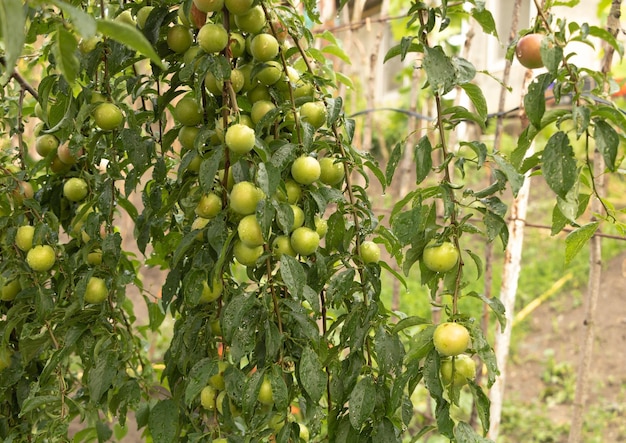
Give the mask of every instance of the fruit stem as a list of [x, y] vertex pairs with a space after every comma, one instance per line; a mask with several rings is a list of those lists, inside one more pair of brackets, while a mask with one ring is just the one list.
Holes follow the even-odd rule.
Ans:
[[[266, 264], [268, 280], [269, 285], [272, 298], [273, 306], [277, 319], [277, 324], [279, 331], [282, 336], [283, 330], [282, 320], [278, 304], [278, 297], [276, 293], [275, 286], [272, 282], [272, 270], [271, 261], [268, 254], [268, 256], [266, 259]], [[266, 244], [264, 248], [266, 253], [269, 252], [269, 246]]]

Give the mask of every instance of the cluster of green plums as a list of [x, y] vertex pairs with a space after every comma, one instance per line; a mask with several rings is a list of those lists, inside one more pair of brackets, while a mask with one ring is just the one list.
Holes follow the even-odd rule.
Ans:
[[[3, 239], [11, 238], [11, 242], [3, 243], [2, 248], [10, 248], [24, 260], [32, 272], [40, 276], [53, 273], [63, 244], [54, 242], [52, 236], [41, 237], [36, 235], [36, 228], [42, 224], [37, 215], [23, 209], [29, 206], [28, 200], [37, 198], [39, 178], [49, 173], [51, 178], [42, 182], [50, 188], [58, 187], [63, 199], [62, 206], [76, 215], [67, 229], [67, 234], [86, 243], [91, 239], [82, 228], [87, 213], [93, 212], [92, 208], [85, 208], [85, 201], [93, 191], [89, 176], [99, 171], [96, 166], [88, 164], [87, 149], [72, 143], [71, 135], [60, 140], [56, 132], [47, 126], [45, 122], [48, 118], [38, 101], [34, 110], [35, 116], [39, 122], [34, 128], [34, 143], [23, 154], [22, 163], [27, 165], [36, 164], [34, 176], [29, 176], [29, 170], [25, 175], [28, 179], [17, 179], [22, 174], [14, 159], [3, 157], [3, 170], [8, 172], [2, 180], [2, 186], [12, 191], [5, 195], [1, 203], [0, 215], [16, 220], [17, 224], [9, 223]], [[117, 105], [105, 100], [103, 96], [94, 92], [91, 98], [90, 108], [91, 113], [86, 130], [97, 130], [107, 132], [120, 128], [124, 122], [124, 115]], [[29, 281], [29, 277], [6, 273], [0, 277], [0, 301], [12, 302]], [[104, 278], [93, 276], [88, 279], [83, 300], [88, 303], [101, 303], [108, 297], [109, 291]], [[95, 246], [87, 255], [86, 261], [89, 266], [98, 266], [102, 261], [102, 252]], [[49, 98], [48, 110], [54, 99]], [[24, 214], [14, 218], [14, 213]]]
[[[178, 23], [170, 24], [165, 34], [167, 45], [183, 68], [190, 67], [199, 70], [208, 58], [227, 57], [229, 72], [202, 71], [200, 82], [194, 76], [172, 108], [172, 112], [179, 125], [178, 141], [181, 148], [182, 164], [188, 174], [199, 174], [202, 164], [217, 150], [227, 150], [211, 190], [195, 193], [196, 205], [192, 229], [202, 231], [212, 219], [226, 211], [233, 230], [238, 232], [232, 252], [236, 262], [247, 267], [261, 266], [268, 255], [279, 261], [283, 254], [305, 258], [315, 254], [328, 229], [323, 208], [318, 208], [314, 215], [305, 212], [304, 202], [320, 187], [340, 189], [345, 185], [346, 159], [331, 143], [318, 143], [307, 149], [301, 149], [301, 137], [305, 126], [313, 131], [330, 133], [327, 123], [327, 110], [322, 93], [301, 61], [293, 61], [284, 55], [290, 46], [284, 24], [271, 10], [247, 0], [212, 1], [198, 0], [192, 3], [188, 16], [180, 6]], [[290, 160], [281, 172], [281, 180], [274, 195], [265, 195], [258, 183], [260, 157], [288, 145], [293, 146]], [[289, 208], [291, 225], [275, 222], [270, 232], [263, 232], [257, 211], [260, 202], [270, 202]], [[366, 264], [380, 260], [380, 247], [372, 241], [363, 241], [360, 247], [361, 261]], [[219, 275], [207, 284], [201, 298], [202, 302], [214, 301], [221, 295], [222, 287]], [[137, 12], [137, 23], [141, 28], [152, 7], [144, 7]], [[199, 82], [203, 91], [196, 90]]]

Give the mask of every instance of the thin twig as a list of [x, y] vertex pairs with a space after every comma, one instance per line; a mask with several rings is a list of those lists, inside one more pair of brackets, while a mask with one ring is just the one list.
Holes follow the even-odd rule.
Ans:
[[[38, 101], [38, 94], [35, 88], [27, 81], [14, 69], [10, 77], [10, 78], [15, 80], [19, 84], [22, 89], [27, 91]], [[4, 57], [0, 55], [0, 64], [6, 67], [6, 61]]]

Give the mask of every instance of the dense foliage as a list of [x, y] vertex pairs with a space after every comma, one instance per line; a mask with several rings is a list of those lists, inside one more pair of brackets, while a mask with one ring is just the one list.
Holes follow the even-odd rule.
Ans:
[[[463, 289], [483, 269], [479, 255], [463, 247], [465, 235], [507, 242], [505, 187], [519, 191], [525, 172], [538, 167], [556, 196], [554, 231], [577, 224], [595, 190], [589, 155], [580, 162], [570, 145], [570, 137], [594, 140], [610, 171], [616, 170], [624, 116], [605, 100], [597, 100], [580, 87], [586, 77], [595, 79], [594, 96], [606, 96], [605, 76], [570, 66], [561, 49], [570, 41], [600, 36], [622, 51], [613, 37], [602, 29], [541, 17], [535, 27], [549, 32], [540, 54], [548, 69], [531, 84], [525, 105], [530, 123], [510, 158], [476, 140], [461, 140], [459, 151], [448, 145], [449, 134], [460, 122], [471, 121], [485, 128], [488, 112], [483, 92], [472, 82], [477, 72], [470, 62], [429, 42], [452, 21], [476, 20], [486, 33], [496, 33], [492, 16], [480, 1], [410, 5], [406, 35], [386, 58], [418, 53], [437, 111], [431, 132], [414, 146], [417, 185], [397, 202], [385, 224], [373, 210], [367, 185], [376, 178], [384, 190], [392, 181], [405, 144], [398, 144], [384, 169], [367, 153], [354, 148], [355, 122], [345, 116], [336, 85], [350, 80], [334, 71], [331, 56], [348, 58], [331, 34], [313, 35], [302, 16], [316, 21], [315, 2], [305, 1], [303, 14], [292, 6], [261, 0], [155, 0], [148, 4], [79, 0], [32, 1], [4, 0], [0, 6], [2, 56], [1, 173], [0, 437], [7, 442], [66, 441], [70, 422], [81, 422], [74, 441], [110, 440], [113, 417], [124, 427], [129, 411], [135, 411], [137, 423], [153, 441], [353, 441], [398, 442], [413, 419], [412, 392], [423, 383], [433, 399], [435, 422], [425, 427], [458, 442], [485, 441], [490, 401], [471, 375], [477, 361], [486, 366], [488, 388], [498, 374], [493, 351], [477, 321], [459, 310], [460, 297], [482, 298], [502, 324], [505, 314], [499, 301]], [[396, 260], [406, 273], [416, 264], [435, 301], [443, 307], [441, 326], [419, 317], [396, 318], [380, 300], [382, 271], [404, 281], [389, 259]], [[163, 363], [150, 361], [145, 342], [159, 333], [167, 314], [176, 321]], [[450, 415], [462, 389], [470, 390], [481, 422], [478, 430]], [[162, 269], [168, 273], [160, 294], [144, 292], [140, 272], [145, 265]], [[494, 175], [489, 187], [473, 190], [453, 179], [487, 165]], [[135, 286], [147, 304], [148, 326], [136, 328], [134, 299], [127, 294]], [[559, 128], [540, 152], [525, 158], [530, 142], [553, 122]], [[570, 94], [573, 108], [545, 111], [544, 91], [551, 85], [556, 100]], [[597, 230], [599, 222], [579, 227], [571, 236], [571, 255]], [[450, 105], [444, 96], [459, 87], [470, 97], [473, 109]], [[135, 237], [139, 255], [122, 248], [122, 238]], [[122, 217], [132, 220], [132, 230], [122, 232], [115, 226]]]

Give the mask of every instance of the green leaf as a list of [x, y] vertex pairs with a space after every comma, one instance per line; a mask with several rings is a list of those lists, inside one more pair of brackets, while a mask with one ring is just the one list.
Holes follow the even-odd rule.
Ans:
[[550, 188], [561, 198], [566, 198], [567, 193], [575, 184], [577, 177], [577, 168], [573, 150], [569, 142], [568, 136], [563, 132], [559, 131], [550, 137], [543, 151], [542, 159], [543, 159], [542, 171], [545, 179]]
[[239, 368], [229, 365], [224, 373], [225, 388], [228, 396], [236, 405], [242, 405], [242, 397], [245, 391], [245, 388], [248, 378]]
[[384, 191], [387, 185], [385, 181], [385, 177], [381, 169], [379, 168], [377, 162], [367, 161], [362, 164], [369, 169], [379, 181], [382, 186]]
[[558, 69], [563, 59], [563, 48], [553, 42], [551, 37], [546, 37], [542, 39], [540, 47], [540, 52], [541, 58], [545, 66], [552, 75], [555, 76], [557, 75]]
[[210, 156], [202, 161], [198, 172], [200, 185], [205, 192], [209, 192], [213, 189], [215, 177], [219, 168], [223, 155], [223, 149], [216, 149]]
[[403, 285], [406, 291], [408, 288], [406, 280], [397, 270], [384, 261], [380, 261], [379, 265], [384, 269], [391, 273], [397, 281]]
[[489, 399], [481, 387], [474, 382], [474, 380], [468, 380], [468, 383], [473, 396], [474, 396], [476, 408], [478, 415], [481, 421], [483, 431], [485, 434], [489, 430], [490, 422], [490, 401]]
[[176, 402], [174, 400], [166, 399], [157, 402], [154, 407], [150, 410], [150, 414], [148, 420], [148, 430], [149, 428], [154, 443], [173, 443], [177, 441], [178, 409]]
[[371, 376], [367, 375], [358, 382], [350, 395], [349, 402], [349, 419], [353, 428], [359, 430], [373, 412], [376, 404], [376, 402], [372, 401], [376, 396], [376, 390]]
[[292, 257], [286, 254], [283, 254], [280, 259], [280, 274], [291, 296], [297, 299], [302, 299], [304, 287], [306, 283], [306, 275], [299, 261]]
[[339, 72], [335, 72], [338, 81], [343, 84], [349, 89], [354, 89], [354, 84], [351, 77], [346, 75]]
[[489, 344], [484, 335], [480, 325], [464, 323], [464, 325], [469, 329], [472, 342], [472, 346], [487, 368], [487, 386], [491, 387], [495, 381], [496, 377], [499, 373], [496, 358], [493, 349]]
[[260, 389], [264, 379], [264, 371], [257, 371], [248, 377], [243, 392], [242, 401], [243, 411], [245, 415], [248, 415], [255, 410], [254, 409], [258, 404], [257, 400]]
[[398, 431], [396, 427], [390, 419], [385, 416], [378, 424], [375, 432], [372, 436], [371, 443], [399, 443], [402, 441], [398, 435]]
[[505, 220], [501, 216], [494, 212], [490, 210], [484, 210], [480, 212], [482, 212], [484, 216], [483, 218], [486, 228], [488, 241], [493, 241], [497, 236], [501, 237], [503, 241], [503, 245], [506, 246], [506, 241], [508, 238], [508, 231], [507, 226]]
[[4, 73], [0, 79], [0, 84], [4, 84], [11, 78], [17, 61], [21, 54], [26, 35], [25, 31], [26, 27], [25, 23], [26, 19], [23, 0], [2, 0], [0, 3], [0, 37], [4, 45]]
[[343, 101], [341, 97], [337, 97], [333, 98], [326, 98], [325, 101], [327, 108], [327, 126], [330, 127], [337, 122], [341, 114], [342, 109], [343, 105]]
[[113, 433], [113, 432], [110, 428], [107, 423], [99, 420], [96, 423], [96, 429], [98, 441], [99, 443], [109, 441]]
[[[561, 198], [560, 196], [557, 196], [556, 201], [556, 205], [561, 215], [569, 222], [575, 225], [576, 224], [576, 220], [580, 214], [579, 210], [580, 206], [578, 191], [578, 186], [573, 186], [568, 192], [565, 198]], [[555, 229], [554, 225], [552, 229]]]
[[495, 21], [490, 11], [484, 8], [484, 2], [476, 2], [477, 7], [473, 8], [471, 12], [472, 17], [479, 23], [482, 28], [483, 32], [494, 35], [496, 37], [498, 36]]
[[83, 39], [87, 39], [96, 35], [97, 27], [94, 17], [80, 9], [65, 2], [60, 0], [54, 0], [50, 2], [60, 8], [69, 18], [75, 28]]
[[397, 373], [401, 367], [404, 356], [405, 355], [404, 348], [397, 334], [389, 334], [384, 328], [379, 327], [374, 338], [374, 348], [377, 358], [377, 362], [383, 374], [390, 374]]
[[436, 403], [436, 407], [435, 412], [437, 424], [438, 429], [441, 434], [449, 438], [453, 438], [454, 421], [450, 415], [450, 403], [443, 399], [438, 399]]
[[484, 294], [471, 291], [465, 295], [480, 299], [484, 303], [493, 311], [500, 324], [501, 328], [504, 329], [506, 325], [506, 315], [505, 308], [501, 301], [497, 297], [487, 298]]
[[599, 227], [599, 222], [592, 222], [578, 228], [567, 235], [565, 242], [566, 246], [565, 255], [565, 263], [569, 264], [576, 255], [593, 236]]
[[131, 25], [110, 20], [100, 19], [97, 22], [98, 31], [104, 35], [132, 49], [149, 58], [155, 64], [161, 68], [165, 69], [161, 59], [144, 35], [135, 27]]
[[226, 341], [231, 341], [234, 333], [240, 327], [243, 320], [254, 306], [256, 301], [255, 296], [248, 296], [242, 293], [232, 298], [228, 304], [225, 307], [222, 313], [222, 331]]
[[454, 106], [446, 108], [442, 111], [442, 115], [450, 117], [445, 117], [444, 121], [448, 122], [453, 125], [457, 125], [462, 122], [469, 121], [477, 123], [481, 128], [486, 129], [485, 125], [485, 121], [477, 114], [468, 110], [464, 107], [460, 106]]
[[338, 46], [336, 45], [327, 45], [322, 47], [322, 52], [333, 55], [337, 57], [343, 61], [348, 64], [352, 64], [351, 63], [350, 57], [345, 53], [345, 51]]
[[355, 269], [347, 269], [336, 276], [331, 280], [328, 286], [327, 291], [327, 295], [328, 299], [332, 301], [332, 303], [337, 303], [341, 301], [345, 297], [346, 297], [354, 281], [355, 273]]
[[580, 3], [580, 0], [551, 0], [553, 1], [547, 3], [546, 5], [548, 8], [562, 6], [571, 8], [574, 7]]
[[587, 131], [590, 121], [590, 109], [586, 106], [580, 106], [574, 105], [572, 109], [572, 119], [575, 125], [576, 129], [577, 138], [578, 138]]
[[459, 422], [456, 427], [454, 431], [454, 436], [457, 443], [493, 443], [493, 441], [489, 439], [483, 437], [476, 433], [476, 431], [468, 424], [464, 422]]
[[108, 350], [98, 355], [96, 359], [95, 366], [88, 372], [88, 387], [92, 401], [98, 402], [102, 396], [110, 387], [117, 372], [117, 368], [118, 362], [117, 355], [113, 350]]
[[189, 406], [207, 384], [211, 375], [210, 369], [212, 364], [216, 369], [218, 365], [209, 358], [204, 358], [196, 363], [191, 369], [187, 378], [187, 385], [185, 391], [185, 403]]
[[461, 85], [472, 102], [476, 111], [482, 120], [486, 120], [488, 112], [488, 108], [487, 103], [481, 88], [474, 84], [470, 83], [466, 83]]
[[438, 401], [443, 399], [444, 390], [440, 378], [440, 358], [438, 352], [432, 347], [424, 362], [424, 381], [425, 385], [432, 397]]
[[595, 26], [589, 26], [589, 35], [600, 38], [605, 41], [614, 48], [617, 53], [622, 57], [624, 56], [624, 50], [623, 46], [620, 41], [607, 30], [601, 27]]
[[432, 169], [432, 146], [428, 137], [424, 135], [418, 142], [414, 150], [415, 161], [416, 165], [416, 183], [419, 184], [429, 175]]
[[482, 260], [479, 255], [470, 250], [466, 250], [466, 251], [470, 256], [476, 267], [477, 276], [476, 277], [477, 281], [482, 275], [483, 269], [483, 265]]
[[620, 141], [619, 136], [613, 127], [604, 121], [595, 118], [594, 123], [595, 127], [594, 136], [596, 142], [596, 146], [602, 155], [606, 165], [609, 170], [614, 172], [617, 168], [616, 161], [617, 154]]
[[177, 265], [181, 260], [185, 258], [188, 250], [197, 240], [196, 236], [198, 231], [194, 230], [185, 235], [185, 236], [180, 242], [177, 246], [173, 254], [172, 261], [173, 265]]
[[275, 406], [278, 410], [283, 410], [287, 408], [289, 400], [288, 395], [288, 391], [284, 376], [282, 369], [279, 365], [272, 365], [271, 370], [268, 375], [272, 390], [273, 398]]
[[329, 218], [327, 223], [328, 225], [328, 231], [325, 238], [325, 243], [327, 248], [331, 249], [335, 249], [342, 250], [342, 246], [344, 241], [344, 237], [346, 232], [346, 223], [342, 211], [335, 211]]
[[267, 195], [273, 195], [278, 188], [281, 178], [280, 174], [280, 170], [270, 163], [264, 162], [259, 164], [258, 168], [257, 178], [257, 182], [259, 186], [263, 191]]
[[61, 25], [58, 25], [53, 52], [54, 53], [57, 66], [68, 83], [71, 85], [75, 82], [78, 72], [79, 66], [79, 62], [76, 56], [77, 42], [75, 37]]
[[410, 345], [410, 350], [405, 359], [409, 364], [417, 364], [418, 361], [425, 357], [434, 349], [433, 340], [433, 334], [435, 329], [435, 325], [429, 324], [429, 325], [420, 330], [414, 337], [413, 335]]
[[529, 85], [527, 93], [524, 98], [524, 109], [530, 121], [535, 128], [540, 129], [542, 128], [542, 118], [545, 112], [546, 107], [545, 92], [554, 79], [550, 73], [545, 73], [540, 75]]
[[456, 84], [456, 69], [451, 59], [439, 45], [435, 47], [424, 47], [425, 55], [422, 66], [427, 75], [429, 83], [435, 94], [440, 95], [444, 95], [452, 90]]
[[626, 116], [619, 110], [614, 107], [610, 106], [600, 106], [592, 111], [592, 116], [599, 117], [604, 120], [608, 120], [614, 124], [614, 126], [618, 128], [622, 131], [626, 131]]
[[385, 179], [387, 184], [390, 184], [394, 174], [401, 159], [403, 150], [403, 142], [398, 142], [395, 146], [391, 154], [387, 163], [385, 174]]
[[421, 317], [417, 316], [412, 316], [403, 319], [398, 322], [392, 329], [392, 333], [396, 334], [405, 329], [411, 327], [419, 325], [427, 324], [431, 324], [431, 321]]
[[265, 334], [264, 343], [266, 351], [266, 360], [272, 360], [276, 358], [282, 344], [282, 340], [283, 336], [274, 322], [266, 321], [265, 324]]
[[498, 155], [494, 155], [494, 159], [499, 168], [505, 175], [511, 186], [514, 196], [518, 196], [517, 195], [523, 184], [524, 180], [524, 176], [517, 171], [514, 166], [509, 163], [502, 157]]
[[404, 246], [412, 242], [416, 236], [420, 234], [420, 227], [422, 222], [421, 211], [421, 207], [418, 206], [409, 210], [401, 212], [396, 216], [392, 218], [391, 222], [392, 230], [395, 235], [402, 246]]
[[28, 413], [45, 405], [50, 405], [54, 404], [57, 410], [57, 403], [60, 408], [61, 400], [60, 396], [54, 395], [39, 395], [41, 396], [31, 397], [27, 398], [23, 403], [19, 411], [20, 416], [23, 416]]
[[457, 85], [461, 86], [468, 83], [475, 78], [476, 74], [476, 69], [472, 63], [465, 59], [461, 57], [456, 56], [450, 59], [455, 69], [455, 81]]
[[423, 52], [423, 48], [422, 44], [415, 42], [415, 37], [403, 37], [400, 44], [396, 45], [389, 49], [384, 58], [383, 64], [384, 63], [393, 58], [400, 56], [402, 61], [405, 59], [407, 54], [411, 52]]
[[298, 369], [298, 373], [301, 385], [304, 390], [311, 398], [313, 402], [317, 403], [320, 399], [326, 389], [327, 377], [319, 358], [313, 349], [307, 346], [303, 348]]

